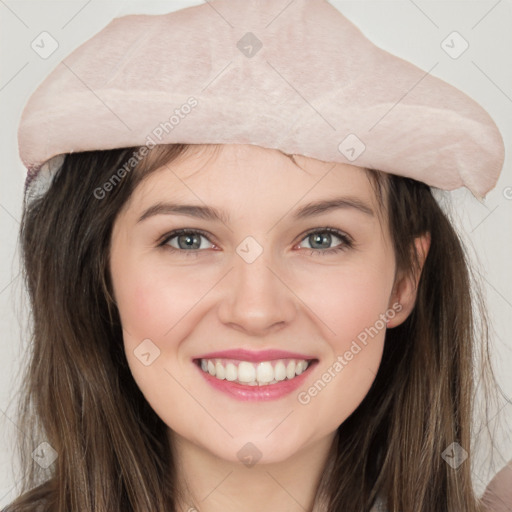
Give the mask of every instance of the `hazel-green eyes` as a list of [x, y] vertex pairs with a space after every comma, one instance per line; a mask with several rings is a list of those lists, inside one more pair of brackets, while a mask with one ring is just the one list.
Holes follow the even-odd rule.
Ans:
[[[305, 249], [310, 249], [312, 254], [319, 254], [323, 255], [336, 253], [347, 250], [353, 247], [353, 240], [346, 234], [336, 229], [327, 227], [325, 228], [316, 228], [308, 232], [301, 241], [307, 240], [311, 247], [305, 247]], [[197, 254], [207, 248], [201, 239], [204, 238], [211, 244], [206, 233], [197, 229], [178, 229], [167, 234], [159, 246], [176, 253], [181, 252], [188, 256], [192, 254], [199, 255]], [[337, 238], [342, 242], [334, 247], [324, 247], [330, 245]]]

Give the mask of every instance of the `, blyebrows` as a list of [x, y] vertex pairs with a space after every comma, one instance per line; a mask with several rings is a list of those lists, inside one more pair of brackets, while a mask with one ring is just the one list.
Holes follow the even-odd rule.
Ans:
[[[219, 221], [225, 224], [230, 224], [230, 216], [225, 212], [209, 206], [178, 204], [174, 203], [164, 203], [160, 202], [146, 209], [136, 222], [141, 222], [150, 217], [163, 214], [170, 215], [182, 215], [199, 218], [206, 220]], [[308, 204], [296, 210], [291, 217], [295, 220], [298, 220], [322, 214], [335, 209], [353, 209], [369, 216], [374, 216], [374, 211], [365, 203], [359, 199], [350, 197], [341, 197], [332, 199], [313, 202]]]

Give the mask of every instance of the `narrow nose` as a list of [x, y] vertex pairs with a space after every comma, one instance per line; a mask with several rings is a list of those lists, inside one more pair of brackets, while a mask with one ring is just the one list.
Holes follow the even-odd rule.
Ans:
[[287, 284], [284, 276], [280, 275], [279, 268], [273, 264], [264, 252], [260, 257], [251, 263], [248, 263], [241, 258], [235, 258], [234, 267], [225, 280], [221, 303], [218, 310], [219, 319], [226, 325], [249, 335], [260, 336], [282, 329], [293, 320], [297, 312], [297, 299]]

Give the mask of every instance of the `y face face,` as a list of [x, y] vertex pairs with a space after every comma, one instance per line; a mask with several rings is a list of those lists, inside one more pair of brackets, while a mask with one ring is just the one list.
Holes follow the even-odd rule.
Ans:
[[[134, 378], [151, 407], [178, 437], [226, 461], [237, 461], [240, 448], [249, 442], [258, 447], [262, 463], [279, 462], [326, 439], [331, 439], [338, 426], [356, 409], [366, 395], [378, 370], [384, 345], [386, 312], [393, 311], [388, 327], [399, 324], [408, 314], [404, 296], [406, 286], [396, 287], [394, 254], [386, 220], [365, 170], [348, 164], [333, 164], [298, 156], [299, 167], [279, 151], [248, 145], [225, 145], [217, 152], [194, 150], [152, 173], [137, 188], [117, 218], [112, 235], [110, 267], [115, 297], [123, 325], [125, 353]], [[366, 332], [366, 344], [356, 341]], [[321, 379], [323, 386], [311, 389]]]

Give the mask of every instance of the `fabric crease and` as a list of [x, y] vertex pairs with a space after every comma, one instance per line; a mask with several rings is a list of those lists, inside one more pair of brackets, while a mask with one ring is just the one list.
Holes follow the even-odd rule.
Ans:
[[[215, 0], [162, 15], [129, 15], [113, 19], [108, 25], [65, 58], [40, 85], [28, 101], [18, 131], [21, 160], [30, 171], [27, 186], [45, 162], [59, 154], [145, 145], [175, 143], [204, 144], [252, 144], [331, 162], [339, 162], [409, 177], [446, 191], [465, 186], [481, 199], [495, 186], [504, 161], [504, 142], [490, 114], [466, 94], [435, 76], [436, 68], [422, 69], [379, 48], [334, 7], [324, 0], [295, 0], [278, 16], [284, 5], [275, 0], [247, 1]], [[186, 104], [193, 98], [197, 105]]]

